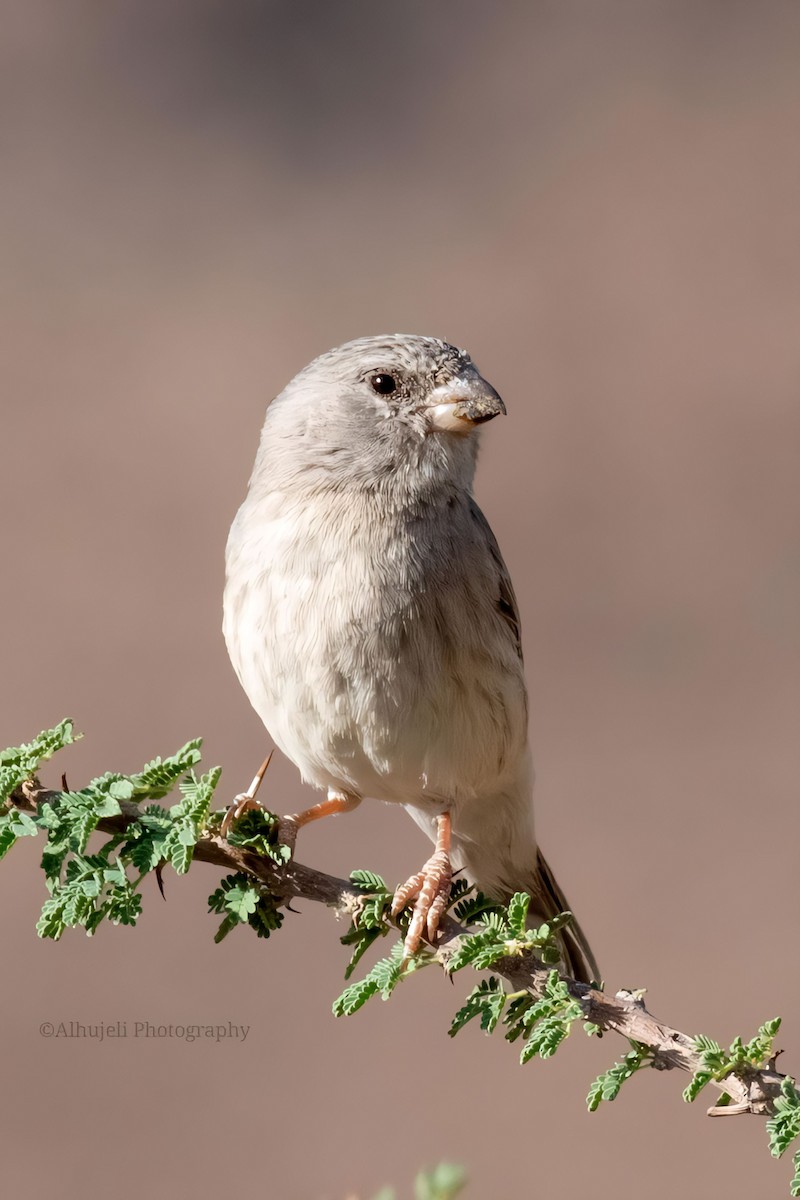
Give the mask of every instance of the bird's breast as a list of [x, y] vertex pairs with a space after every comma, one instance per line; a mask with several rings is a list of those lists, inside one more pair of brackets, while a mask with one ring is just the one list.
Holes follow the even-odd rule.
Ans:
[[525, 690], [521, 664], [510, 646], [492, 593], [487, 564], [466, 509], [447, 502], [429, 512], [395, 510], [370, 496], [317, 496], [299, 501], [277, 494], [241, 506], [228, 542], [224, 627], [230, 655], [246, 693], [278, 745], [297, 765], [305, 778], [319, 786], [344, 785], [362, 794], [404, 802], [428, 799], [433, 807], [471, 797], [515, 769], [526, 744]]

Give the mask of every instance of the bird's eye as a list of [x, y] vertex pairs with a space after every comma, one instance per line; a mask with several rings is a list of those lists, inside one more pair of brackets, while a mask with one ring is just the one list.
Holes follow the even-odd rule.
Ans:
[[379, 373], [370, 377], [369, 383], [375, 392], [381, 395], [388, 395], [392, 393], [396, 390], [397, 386], [396, 380], [392, 375], [384, 373]]

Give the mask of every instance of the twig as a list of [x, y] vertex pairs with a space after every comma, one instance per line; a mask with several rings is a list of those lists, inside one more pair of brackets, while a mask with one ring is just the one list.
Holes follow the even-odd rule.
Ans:
[[[612, 1032], [650, 1048], [656, 1070], [678, 1069], [692, 1074], [701, 1068], [701, 1057], [691, 1037], [659, 1021], [646, 1008], [639, 993], [620, 992], [613, 996], [566, 977], [562, 977], [571, 995], [581, 1003], [584, 1019], [605, 1032]], [[229, 845], [223, 838], [204, 833], [194, 847], [194, 858], [229, 871], [244, 872], [256, 879], [285, 904], [295, 898], [326, 904], [341, 913], [352, 914], [367, 891], [352, 883], [294, 862], [280, 866], [265, 856]], [[748, 1068], [709, 1083], [730, 1099], [732, 1103], [709, 1108], [709, 1115], [718, 1116], [751, 1113], [764, 1116], [774, 1112], [774, 1099], [779, 1095], [784, 1075], [772, 1068]], [[529, 952], [518, 956], [502, 958], [492, 964], [491, 971], [508, 981], [514, 988], [540, 996], [552, 970]], [[36, 812], [39, 804], [56, 799], [59, 793], [43, 788], [35, 777], [12, 794], [10, 802], [23, 811]], [[444, 968], [467, 930], [449, 917], [440, 924], [441, 935], [436, 947], [436, 958]], [[98, 830], [118, 834], [140, 817], [139, 809], [132, 803], [121, 801], [121, 815], [99, 820]]]

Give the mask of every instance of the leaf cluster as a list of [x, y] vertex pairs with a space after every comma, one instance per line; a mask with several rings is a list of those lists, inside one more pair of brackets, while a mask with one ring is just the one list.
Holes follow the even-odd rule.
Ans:
[[[353, 884], [367, 891], [355, 901], [350, 927], [340, 940], [345, 945], [354, 947], [345, 972], [345, 980], [350, 978], [355, 967], [373, 943], [391, 931], [390, 910], [392, 894], [381, 876], [366, 870], [354, 870], [349, 877]], [[404, 962], [401, 943], [397, 943], [388, 957], [379, 961], [362, 980], [350, 985], [334, 1002], [333, 1011], [336, 1016], [349, 1015], [359, 1010], [367, 1000], [378, 994], [385, 1000], [399, 981], [407, 974], [433, 961], [432, 951], [423, 946], [409, 963]], [[454, 907], [459, 920], [478, 919], [482, 923], [493, 919], [502, 920], [502, 908], [490, 902], [462, 878], [457, 878], [451, 886], [448, 909]], [[393, 923], [403, 931], [408, 927], [408, 913], [403, 911]]]
[[266, 938], [283, 923], [283, 914], [277, 906], [276, 899], [249, 875], [240, 872], [226, 876], [215, 891], [208, 898], [209, 911], [223, 915], [223, 920], [218, 929], [214, 939], [218, 944], [234, 928], [243, 923], [248, 924], [259, 937]]
[[520, 1055], [520, 1063], [524, 1064], [534, 1057], [547, 1058], [552, 1056], [569, 1034], [574, 1021], [582, 1019], [583, 1013], [579, 1003], [572, 996], [554, 968], [549, 974], [542, 994], [538, 997], [526, 991], [509, 995], [495, 976], [481, 981], [468, 996], [462, 1008], [456, 1013], [449, 1031], [449, 1036], [454, 1036], [472, 1020], [478, 1019], [481, 1027], [488, 1034], [492, 1034], [500, 1022], [506, 1027], [505, 1037], [510, 1043], [520, 1039], [524, 1041]]
[[28, 814], [21, 812], [10, 804], [11, 795], [25, 783], [34, 777], [41, 765], [61, 749], [77, 740], [80, 735], [74, 733], [72, 720], [64, 719], [57, 726], [42, 732], [30, 742], [0, 751], [0, 858], [4, 857], [19, 837], [36, 835], [38, 831], [34, 821]]
[[[146, 874], [169, 862], [178, 874], [185, 874], [191, 864], [194, 847], [204, 828], [220, 773], [218, 768], [198, 777], [191, 768], [200, 758], [199, 740], [192, 740], [171, 757], [154, 759], [136, 774], [107, 773], [77, 791], [61, 790], [40, 806], [33, 823], [48, 834], [41, 861], [50, 895], [43, 908], [37, 928], [40, 936], [59, 939], [67, 927], [81, 926], [91, 935], [105, 917], [115, 924], [135, 924], [142, 908], [139, 888]], [[121, 805], [164, 797], [177, 783], [183, 798], [168, 809], [149, 803], [135, 819], [121, 823], [120, 831], [111, 835], [93, 854], [86, 854], [89, 839], [102, 819], [122, 815]]]
[[[800, 1135], [800, 1093], [793, 1078], [787, 1075], [782, 1082], [780, 1095], [775, 1102], [775, 1113], [768, 1121], [766, 1126], [769, 1140], [770, 1152], [776, 1158], [781, 1157], [788, 1148]], [[790, 1194], [794, 1197], [800, 1196], [800, 1149], [793, 1156], [794, 1175], [790, 1185]]]
[[[463, 1189], [466, 1184], [466, 1173], [462, 1167], [454, 1164], [442, 1163], [431, 1171], [422, 1171], [417, 1175], [414, 1185], [414, 1200], [453, 1200]], [[396, 1200], [396, 1192], [394, 1188], [389, 1187], [381, 1189], [373, 1200]]]
[[63, 879], [48, 881], [52, 895], [44, 903], [36, 928], [40, 937], [58, 940], [67, 927], [81, 926], [85, 928], [87, 935], [91, 936], [104, 918], [115, 924], [135, 925], [142, 908], [141, 898], [127, 874], [123, 862], [111, 856], [109, 843], [95, 855], [72, 854], [65, 868]]
[[290, 861], [292, 854], [291, 848], [279, 841], [280, 821], [276, 815], [260, 808], [253, 808], [246, 811], [242, 816], [235, 820], [227, 835], [227, 840], [231, 846], [247, 849], [268, 857], [280, 867]]
[[345, 970], [345, 980], [349, 979], [358, 963], [374, 942], [380, 937], [384, 937], [390, 932], [389, 913], [392, 898], [384, 880], [381, 876], [367, 870], [355, 870], [350, 873], [350, 881], [361, 888], [368, 889], [368, 894], [357, 897], [349, 930], [340, 939], [342, 944], [353, 948], [350, 960]]
[[501, 958], [519, 956], [532, 952], [546, 965], [556, 966], [561, 960], [562, 952], [558, 934], [573, 919], [570, 912], [561, 913], [537, 928], [527, 928], [527, 921], [530, 899], [528, 894], [520, 892], [513, 895], [506, 908], [493, 904], [480, 894], [456, 906], [455, 913], [463, 922], [470, 918], [478, 924], [477, 931], [464, 936], [447, 961], [447, 971], [454, 973], [469, 965], [478, 970], [489, 968]]
[[[350, 873], [350, 882], [367, 891], [355, 901], [350, 928], [340, 940], [343, 944], [354, 948], [345, 972], [345, 980], [350, 978], [356, 965], [376, 940], [387, 935], [394, 928], [389, 918], [392, 894], [381, 876], [369, 870], [356, 870]], [[434, 959], [432, 951], [425, 946], [407, 963], [404, 958], [402, 941], [395, 944], [388, 956], [378, 961], [364, 978], [346, 988], [333, 1004], [333, 1012], [335, 1016], [351, 1015], [357, 1011], [373, 996], [380, 995], [382, 999], [387, 1000], [397, 984], [410, 973], [430, 964]], [[476, 902], [476, 911], [483, 911], [489, 903], [483, 896], [471, 897], [473, 886], [463, 879], [456, 879], [451, 886], [448, 909], [455, 905], [457, 910], [472, 901]], [[404, 932], [408, 923], [408, 914], [404, 912], [396, 918], [394, 924]]]
[[[527, 925], [530, 897], [524, 893], [516, 893], [505, 908], [477, 892], [461, 878], [452, 885], [449, 904], [458, 919], [478, 927], [463, 936], [445, 966], [450, 974], [469, 966], [482, 971], [501, 958], [532, 952], [548, 962], [559, 962], [562, 954], [557, 935], [572, 918], [567, 912], [536, 928], [530, 930]], [[555, 969], [549, 974], [543, 993], [537, 997], [527, 992], [509, 996], [496, 976], [479, 982], [456, 1014], [448, 1032], [453, 1036], [476, 1018], [485, 1032], [493, 1033], [502, 1018], [508, 1041], [524, 1038], [520, 1059], [523, 1064], [535, 1056], [549, 1058], [568, 1035], [573, 1021], [584, 1016], [579, 1002], [572, 997]], [[370, 895], [358, 901], [351, 926], [341, 942], [356, 947], [346, 971], [346, 979], [371, 944], [389, 931], [388, 912], [391, 896], [382, 877], [360, 870], [351, 874], [352, 883], [370, 889]], [[402, 947], [398, 943], [388, 957], [379, 961], [363, 979], [349, 986], [333, 1004], [334, 1015], [351, 1015], [377, 993], [385, 1000], [407, 972], [402, 959]], [[424, 948], [408, 966], [412, 970], [432, 960], [431, 951]]]
[[740, 1037], [736, 1037], [726, 1052], [715, 1040], [704, 1035], [698, 1035], [694, 1040], [694, 1047], [700, 1056], [700, 1065], [683, 1093], [684, 1100], [690, 1103], [694, 1101], [706, 1085], [713, 1080], [720, 1081], [730, 1074], [746, 1075], [749, 1071], [763, 1067], [773, 1054], [773, 1042], [781, 1024], [781, 1018], [776, 1018], [761, 1024], [755, 1037], [745, 1044]]
[[[189, 870], [197, 841], [210, 826], [220, 826], [222, 814], [211, 814], [210, 807], [222, 772], [217, 768], [198, 776], [193, 769], [200, 760], [201, 739], [193, 739], [172, 756], [154, 759], [135, 774], [106, 773], [75, 792], [65, 788], [51, 793], [33, 817], [9, 803], [12, 793], [33, 776], [46, 758], [75, 739], [70, 721], [64, 721], [27, 744], [0, 753], [0, 778], [8, 808], [0, 816], [0, 858], [19, 837], [46, 833], [41, 862], [50, 896], [45, 902], [36, 928], [40, 936], [57, 940], [67, 928], [80, 926], [91, 936], [104, 918], [115, 924], [135, 925], [142, 908], [140, 889], [144, 877], [168, 864], [181, 876]], [[264, 938], [281, 925], [282, 917], [273, 898], [245, 874], [224, 879], [208, 901], [211, 910], [225, 915], [216, 940], [244, 921]], [[278, 819], [258, 810], [237, 821], [229, 841], [285, 863], [289, 848], [277, 844]], [[116, 830], [92, 853], [88, 853], [88, 842], [102, 820], [123, 816]], [[181, 798], [168, 809], [157, 803], [177, 787]]]

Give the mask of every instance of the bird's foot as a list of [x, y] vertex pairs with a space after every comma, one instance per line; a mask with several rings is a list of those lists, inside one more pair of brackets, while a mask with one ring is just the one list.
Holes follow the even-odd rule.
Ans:
[[[279, 844], [288, 846], [293, 857], [298, 832], [301, 827], [326, 816], [349, 811], [358, 806], [361, 800], [360, 796], [335, 788], [329, 788], [327, 799], [299, 813], [285, 815], [278, 818], [277, 840]], [[255, 797], [269, 762], [268, 758], [247, 791], [235, 797], [232, 805], [226, 814], [221, 827], [222, 836], [226, 836], [234, 821], [251, 809], [263, 807]]]
[[[249, 811], [258, 810], [265, 812], [269, 811], [253, 796], [248, 793], [241, 793], [234, 797], [231, 805], [226, 813], [220, 828], [221, 836], [227, 838], [229, 832], [235, 823]], [[288, 846], [293, 859], [299, 824], [295, 816], [288, 815], [277, 818], [277, 845]]]
[[224, 816], [220, 829], [221, 836], [226, 838], [233, 824], [237, 821], [248, 811], [259, 809], [263, 811], [263, 807], [257, 799], [245, 792], [236, 795]]
[[411, 921], [404, 941], [403, 958], [404, 965], [419, 951], [424, 931], [430, 943], [434, 940], [441, 920], [448, 906], [453, 873], [449, 855], [450, 843], [450, 818], [448, 813], [437, 818], [438, 826], [436, 850], [419, 872], [412, 876], [395, 891], [391, 909], [392, 916], [396, 916], [411, 900], [415, 900]]
[[238, 820], [248, 811], [265, 808], [256, 797], [272, 757], [273, 751], [270, 753], [262, 764], [246, 792], [240, 793], [235, 796], [224, 817], [220, 828], [221, 836], [226, 838], [234, 822]]

